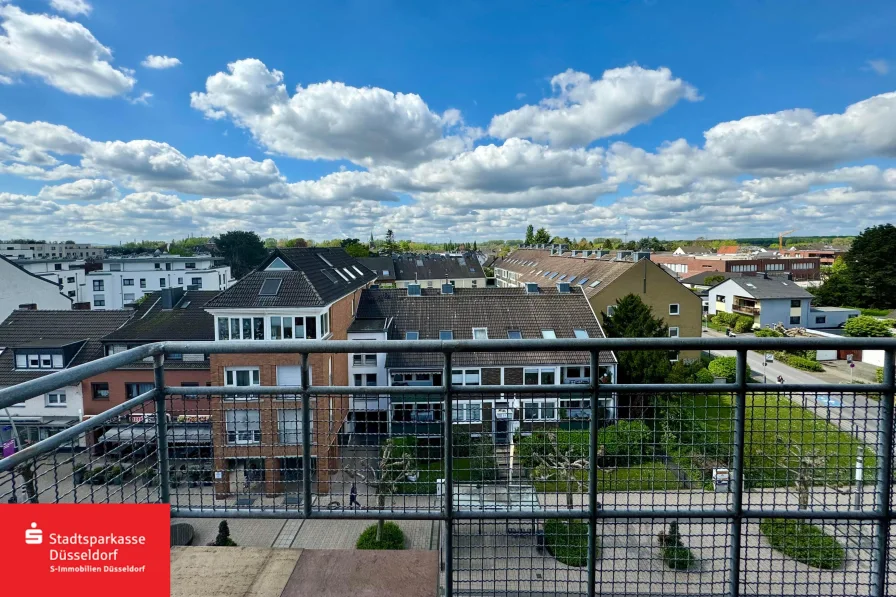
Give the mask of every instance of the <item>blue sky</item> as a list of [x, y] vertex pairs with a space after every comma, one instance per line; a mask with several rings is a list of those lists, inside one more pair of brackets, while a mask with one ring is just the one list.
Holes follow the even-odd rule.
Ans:
[[[795, 220], [802, 234], [845, 234], [892, 218], [896, 195], [896, 95], [896, 52], [889, 24], [896, 22], [893, 2], [475, 2], [263, 2], [113, 2], [82, 0], [0, 0], [0, 167], [0, 236], [71, 237], [110, 242], [135, 238], [169, 238], [249, 227], [263, 236], [328, 238], [397, 229], [399, 236], [423, 239], [518, 237], [528, 221], [570, 237], [645, 234], [674, 238], [774, 235], [782, 220]], [[142, 65], [149, 55], [177, 58], [177, 64], [160, 70]]]

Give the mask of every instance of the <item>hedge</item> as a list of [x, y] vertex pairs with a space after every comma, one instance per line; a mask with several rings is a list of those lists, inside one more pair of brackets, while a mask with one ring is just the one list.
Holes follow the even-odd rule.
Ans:
[[800, 562], [816, 568], [827, 569], [837, 569], [843, 566], [845, 559], [845, 550], [839, 541], [834, 537], [826, 533], [819, 527], [803, 520], [771, 518], [763, 520], [760, 524], [760, 530], [774, 549]]
[[[603, 466], [631, 466], [641, 463], [652, 454], [652, 431], [643, 421], [634, 421], [622, 420], [612, 425], [599, 429], [597, 439], [598, 445], [603, 446], [604, 458]], [[516, 438], [517, 454], [522, 465], [527, 468], [533, 468], [539, 464], [534, 454], [549, 454], [555, 452], [554, 448], [548, 445], [550, 434], [544, 431], [536, 431], [530, 435]], [[587, 458], [589, 447], [589, 431], [558, 430], [553, 433], [561, 451], [573, 458]]]
[[[735, 381], [736, 371], [736, 357], [719, 357], [710, 362], [708, 366], [708, 371], [715, 377], [725, 377], [728, 382], [731, 383]], [[747, 377], [751, 377], [751, 371], [749, 367], [747, 367]]]
[[814, 360], [804, 357], [783, 352], [779, 352], [775, 353], [776, 360], [777, 359], [794, 368], [806, 371], [819, 372], [823, 372], [824, 368], [821, 364]]
[[[558, 561], [569, 566], [584, 567], [588, 562], [588, 524], [579, 520], [548, 519], [545, 523], [545, 543], [548, 550]], [[600, 556], [600, 548], [595, 538], [595, 560]]]
[[758, 337], [783, 337], [784, 334], [773, 329], [768, 328], [764, 328], [755, 331], [754, 334]]
[[734, 326], [734, 330], [738, 333], [744, 333], [752, 329], [754, 322], [754, 318], [747, 316], [739, 316], [736, 320]]
[[712, 373], [706, 368], [701, 368], [697, 373], [695, 377], [695, 382], [703, 384], [710, 384], [714, 382], [714, 377]]
[[401, 550], [405, 549], [405, 539], [404, 534], [398, 525], [392, 522], [384, 522], [382, 536], [380, 542], [376, 542], [377, 524], [373, 524], [365, 529], [360, 536], [356, 544], [356, 549], [367, 550]]

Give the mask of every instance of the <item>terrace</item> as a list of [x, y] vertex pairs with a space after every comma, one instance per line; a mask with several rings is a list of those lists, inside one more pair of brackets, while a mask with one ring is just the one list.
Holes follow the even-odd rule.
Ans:
[[[392, 520], [405, 532], [407, 551], [386, 558], [407, 558], [402, 583], [433, 579], [428, 594], [522, 595], [669, 594], [708, 595], [883, 595], [892, 593], [891, 561], [894, 339], [816, 338], [683, 339], [685, 338], [441, 341], [291, 341], [169, 342], [145, 345], [0, 391], [0, 422], [11, 405], [147, 357], [154, 360], [154, 388], [0, 460], [0, 500], [48, 503], [170, 503], [172, 516], [182, 522], [268, 520], [296, 522], [297, 536], [276, 547], [312, 547], [298, 556], [252, 551], [260, 566], [276, 558], [291, 582], [327, 572], [315, 545], [300, 542], [305, 525], [339, 531], [340, 525]], [[784, 348], [842, 349], [871, 348], [886, 350], [883, 384], [756, 384], [748, 377], [747, 350], [769, 351]], [[586, 351], [592, 355], [588, 383], [545, 385], [457, 386], [452, 381], [452, 361], [458, 353], [528, 351]], [[601, 382], [598, 352], [642, 350], [737, 350], [736, 374], [730, 383], [636, 385]], [[303, 370], [299, 386], [175, 387], [165, 385], [166, 354], [300, 353]], [[309, 354], [402, 352], [436, 352], [444, 362], [439, 386], [339, 387], [309, 385]], [[341, 433], [338, 445], [317, 445], [318, 429], [343, 427], [318, 404], [357, 396], [423, 399], [442, 408], [439, 420], [410, 416], [403, 424], [412, 428], [368, 442], [357, 433]], [[458, 415], [471, 403], [509, 403], [503, 414], [519, 424], [507, 453], [497, 450], [486, 425], [473, 434]], [[389, 586], [385, 574], [362, 550], [332, 554], [344, 571], [356, 564], [368, 577], [351, 577], [365, 588]], [[298, 412], [295, 418], [275, 412], [235, 418], [223, 400], [240, 395], [240, 409]], [[608, 394], [625, 407], [626, 420], [608, 419], [599, 405]], [[226, 576], [232, 558], [225, 552], [206, 561], [213, 572]], [[207, 553], [205, 547], [172, 551], [173, 562]], [[231, 444], [227, 459], [214, 455], [215, 433]], [[350, 487], [355, 486], [362, 508], [349, 508]], [[277, 458], [259, 458], [259, 445]], [[272, 402], [252, 399], [263, 394], [277, 397]]]

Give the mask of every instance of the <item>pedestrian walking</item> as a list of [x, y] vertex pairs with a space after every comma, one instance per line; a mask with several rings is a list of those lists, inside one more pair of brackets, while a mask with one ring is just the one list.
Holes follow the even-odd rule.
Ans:
[[357, 501], [357, 489], [356, 484], [353, 480], [350, 491], [350, 508], [354, 509], [355, 508], [362, 508], [361, 504]]

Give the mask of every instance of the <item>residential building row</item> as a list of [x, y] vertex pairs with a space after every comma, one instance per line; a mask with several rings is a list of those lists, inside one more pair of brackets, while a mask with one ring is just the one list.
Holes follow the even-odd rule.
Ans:
[[[661, 317], [668, 326], [670, 337], [700, 337], [702, 333], [702, 301], [694, 292], [685, 287], [665, 269], [652, 261], [648, 252], [592, 250], [568, 250], [562, 246], [545, 248], [520, 248], [494, 263], [496, 282], [499, 288], [524, 287], [531, 282], [546, 289], [563, 283], [582, 292], [596, 317], [613, 314], [617, 300], [629, 294], [634, 294], [650, 307], [655, 316]], [[699, 351], [684, 351], [677, 357], [688, 360], [699, 358]]]
[[28, 243], [6, 242], [0, 241], [0, 255], [9, 259], [100, 259], [104, 257], [105, 253], [104, 249], [90, 244], [57, 242], [53, 243]]
[[[602, 337], [602, 329], [581, 287], [457, 288], [448, 282], [434, 289], [411, 283], [407, 288], [384, 289], [375, 287], [376, 274], [340, 249], [276, 249], [257, 269], [224, 291], [166, 289], [152, 293], [134, 309], [95, 311], [56, 311], [16, 310], [0, 327], [0, 386], [11, 385], [142, 344], [164, 340], [358, 340], [506, 338], [510, 339]], [[215, 495], [228, 496], [251, 484], [275, 494], [300, 481], [303, 469], [301, 395], [248, 394], [208, 397], [189, 395], [169, 402], [169, 442], [174, 460], [207, 459], [215, 471]], [[348, 434], [415, 435], [423, 442], [436, 442], [444, 411], [440, 399], [402, 393], [391, 396], [314, 395], [311, 402], [313, 450], [309, 464], [322, 491], [337, 467], [341, 438]], [[19, 435], [32, 442], [152, 389], [152, 364], [147, 360], [91, 377], [80, 384], [28, 400], [10, 412]], [[588, 396], [513, 395], [484, 392], [456, 402], [454, 422], [501, 445], [536, 424], [587, 425]], [[301, 386], [301, 354], [228, 353], [172, 355], [166, 360], [166, 384], [177, 386]], [[451, 373], [453, 383], [467, 386], [585, 384], [590, 376], [588, 353], [534, 351], [520, 353], [457, 355]], [[441, 385], [444, 372], [441, 354], [385, 353], [310, 354], [310, 384], [324, 386], [386, 386]], [[87, 443], [126, 443], [155, 438], [149, 410], [102, 429]], [[606, 382], [616, 379], [616, 360], [612, 353], [601, 353], [599, 377]], [[604, 396], [600, 404], [608, 417], [616, 416], [613, 396]], [[3, 440], [13, 433], [0, 426]]]
[[455, 254], [405, 254], [365, 258], [358, 260], [377, 275], [376, 283], [381, 286], [391, 286], [406, 288], [411, 284], [418, 284], [424, 288], [439, 288], [441, 284], [448, 283], [457, 288], [486, 288], [486, 277], [478, 253], [467, 252]]

